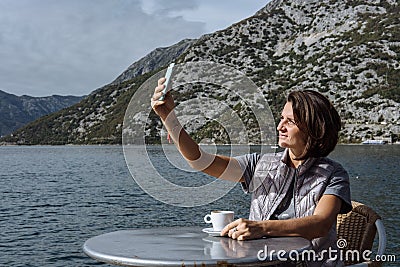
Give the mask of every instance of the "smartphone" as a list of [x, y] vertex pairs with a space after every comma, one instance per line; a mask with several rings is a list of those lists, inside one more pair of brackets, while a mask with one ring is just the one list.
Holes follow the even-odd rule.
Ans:
[[164, 84], [165, 86], [162, 92], [162, 96], [159, 99], [159, 101], [163, 101], [167, 92], [169, 91], [171, 84], [170, 80], [173, 72], [173, 69], [175, 65], [175, 63], [171, 63], [168, 68], [165, 76], [166, 80]]

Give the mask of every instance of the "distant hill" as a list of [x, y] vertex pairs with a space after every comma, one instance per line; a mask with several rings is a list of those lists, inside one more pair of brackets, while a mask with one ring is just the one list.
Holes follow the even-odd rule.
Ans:
[[[360, 142], [365, 139], [388, 137], [398, 139], [400, 132], [400, 39], [399, 2], [393, 0], [367, 1], [341, 0], [273, 0], [253, 16], [243, 20], [223, 30], [203, 36], [197, 40], [187, 40], [168, 48], [158, 49], [134, 64], [112, 83], [97, 90], [77, 105], [34, 122], [15, 132], [14, 136], [1, 139], [1, 141], [24, 144], [107, 143], [121, 143], [121, 135], [124, 112], [131, 97], [143, 81], [172, 61], [180, 63], [206, 60], [228, 65], [240, 70], [253, 80], [263, 92], [276, 118], [278, 118], [288, 92], [295, 89], [315, 89], [328, 96], [340, 112], [344, 125], [340, 138], [341, 142]], [[225, 140], [221, 131], [208, 131], [216, 124], [210, 123], [198, 130], [194, 129], [193, 136], [202, 139], [201, 133], [207, 133], [207, 138], [214, 140]], [[147, 132], [149, 141], [157, 142], [157, 133], [161, 126], [157, 118], [151, 117], [151, 131]], [[223, 98], [225, 104], [239, 109], [242, 105], [237, 100], [224, 96], [209, 94], [217, 100]], [[204, 89], [200, 88], [194, 93], [184, 89], [176, 97], [177, 101], [197, 96]]]
[[0, 136], [4, 136], [11, 133], [29, 122], [33, 121], [43, 116], [73, 105], [79, 102], [84, 97], [70, 96], [62, 96], [56, 95], [45, 97], [33, 97], [25, 95], [21, 96], [10, 94], [0, 90]]
[[126, 107], [135, 91], [154, 71], [175, 60], [191, 46], [195, 40], [185, 39], [172, 46], [163, 48], [158, 48], [145, 57], [134, 63], [111, 83], [94, 91], [87, 97], [81, 100], [78, 104], [40, 118], [32, 122], [10, 135], [0, 139], [0, 142], [23, 144], [44, 144], [59, 145], [72, 143], [75, 144], [116, 144], [121, 143], [121, 135], [122, 123]]

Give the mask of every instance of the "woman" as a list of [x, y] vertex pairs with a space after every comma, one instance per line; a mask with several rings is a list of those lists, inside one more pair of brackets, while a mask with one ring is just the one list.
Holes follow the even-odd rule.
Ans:
[[153, 110], [159, 115], [174, 142], [183, 156], [193, 168], [218, 178], [241, 182], [245, 191], [252, 193], [252, 199], [249, 219], [239, 219], [229, 224], [222, 230], [221, 235], [227, 235], [233, 239], [242, 240], [260, 238], [266, 236], [301, 236], [312, 241], [313, 248], [321, 257], [312, 259], [308, 266], [340, 266], [337, 255], [332, 255], [331, 260], [324, 250], [336, 249], [336, 218], [338, 213], [348, 213], [351, 209], [351, 201], [348, 175], [341, 165], [326, 157], [336, 146], [341, 123], [339, 115], [328, 99], [319, 93], [311, 90], [290, 92], [281, 114], [281, 119], [277, 129], [279, 133], [279, 146], [285, 148], [285, 152], [261, 155], [252, 154], [235, 157], [212, 155], [202, 151], [182, 127], [173, 111], [174, 103], [172, 96], [168, 93], [164, 101], [159, 101], [164, 85], [165, 79], [161, 78], [158, 83], [151, 101]]

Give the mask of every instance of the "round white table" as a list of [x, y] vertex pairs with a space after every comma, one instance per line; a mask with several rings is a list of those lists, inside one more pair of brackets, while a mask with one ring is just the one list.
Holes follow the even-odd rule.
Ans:
[[228, 264], [233, 265], [264, 265], [275, 264], [281, 262], [283, 258], [288, 258], [290, 253], [294, 252], [299, 253], [310, 248], [311, 244], [309, 240], [299, 237], [280, 237], [243, 241], [239, 241], [226, 237], [210, 236], [202, 231], [202, 228], [194, 227], [180, 227], [178, 228], [160, 228], [133, 230], [122, 230], [104, 234], [91, 238], [84, 243], [83, 250], [89, 256], [98, 261], [116, 265], [129, 266], [211, 266]]

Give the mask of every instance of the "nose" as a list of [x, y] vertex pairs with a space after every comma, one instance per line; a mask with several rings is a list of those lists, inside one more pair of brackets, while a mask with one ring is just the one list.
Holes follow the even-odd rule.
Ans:
[[283, 120], [280, 120], [279, 125], [278, 123], [277, 130], [279, 131], [283, 131], [283, 124], [284, 126]]

